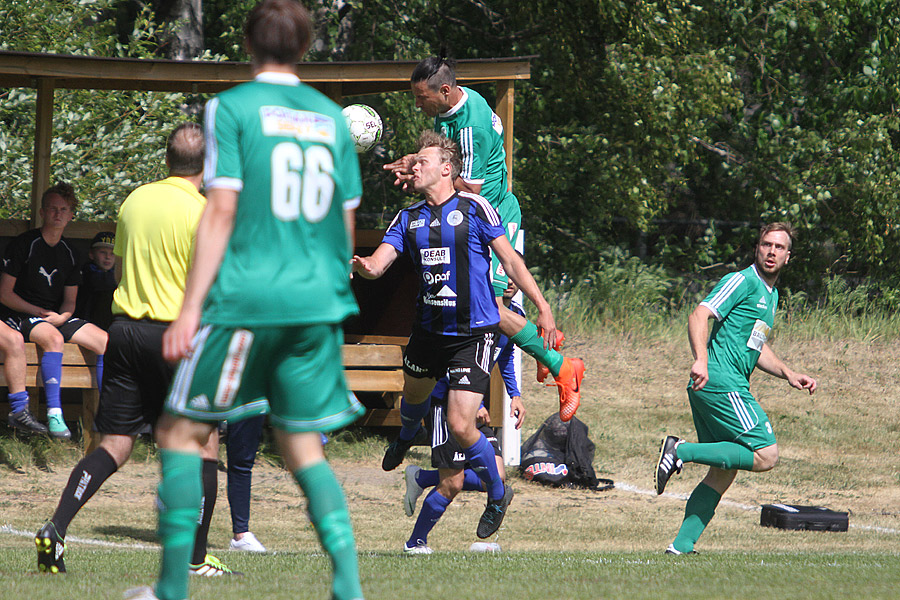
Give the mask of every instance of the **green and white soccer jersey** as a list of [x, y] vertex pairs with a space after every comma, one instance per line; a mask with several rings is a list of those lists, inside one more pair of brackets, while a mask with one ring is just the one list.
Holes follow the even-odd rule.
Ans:
[[224, 91], [207, 104], [205, 119], [207, 150], [205, 172], [206, 188], [225, 188], [240, 192], [234, 226], [217, 278], [207, 296], [202, 322], [228, 326], [251, 326], [338, 323], [358, 311], [349, 283], [349, 262], [351, 250], [344, 226], [343, 209], [357, 207], [361, 193], [360, 165], [339, 106], [321, 93], [301, 83], [293, 74], [261, 73], [255, 80]]
[[749, 389], [749, 378], [756, 365], [763, 345], [767, 340], [774, 325], [774, 316], [778, 299], [778, 292], [759, 277], [755, 264], [745, 269], [725, 276], [701, 304], [713, 312], [716, 318], [707, 346], [709, 381], [704, 389], [708, 391], [737, 391]]
[[[507, 237], [514, 248], [523, 250], [518, 240], [521, 234], [521, 212], [518, 200], [508, 188], [508, 176], [503, 138], [503, 126], [499, 116], [495, 114], [486, 101], [479, 93], [469, 88], [461, 87], [463, 98], [451, 109], [435, 118], [434, 129], [456, 142], [461, 153], [462, 169], [460, 176], [466, 183], [481, 184], [480, 193], [498, 212], [506, 230]], [[492, 254], [492, 282], [496, 295], [502, 295], [508, 279], [498, 259]]]

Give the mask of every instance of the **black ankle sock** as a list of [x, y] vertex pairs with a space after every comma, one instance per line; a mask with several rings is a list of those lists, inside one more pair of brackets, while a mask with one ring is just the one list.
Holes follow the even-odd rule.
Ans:
[[203, 497], [199, 521], [191, 564], [199, 564], [204, 562], [207, 551], [207, 541], [210, 524], [217, 497], [217, 482], [218, 460], [204, 460], [202, 466], [202, 475]]
[[52, 519], [60, 536], [65, 537], [67, 529], [71, 521], [84, 504], [89, 500], [100, 487], [117, 469], [116, 463], [112, 456], [103, 448], [98, 448], [79, 462], [72, 471]]

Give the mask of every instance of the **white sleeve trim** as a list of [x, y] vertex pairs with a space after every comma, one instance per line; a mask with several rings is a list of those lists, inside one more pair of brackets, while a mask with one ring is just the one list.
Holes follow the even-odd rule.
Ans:
[[219, 177], [211, 180], [206, 185], [207, 189], [211, 189], [215, 188], [232, 190], [238, 192], [242, 191], [243, 185], [243, 181], [237, 178]]
[[346, 200], [343, 204], [343, 210], [353, 210], [359, 207], [361, 203], [361, 196], [357, 196], [357, 197]]
[[704, 306], [708, 308], [713, 314], [718, 321], [722, 321], [722, 317], [716, 308], [711, 304], [705, 301], [700, 303], [700, 306]]

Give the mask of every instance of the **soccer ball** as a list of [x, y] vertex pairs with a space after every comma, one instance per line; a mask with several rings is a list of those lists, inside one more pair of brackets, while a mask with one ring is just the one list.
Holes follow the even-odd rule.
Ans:
[[353, 104], [343, 108], [342, 112], [347, 122], [348, 127], [357, 152], [361, 153], [369, 150], [381, 140], [383, 129], [382, 120], [376, 111], [367, 105], [359, 104]]

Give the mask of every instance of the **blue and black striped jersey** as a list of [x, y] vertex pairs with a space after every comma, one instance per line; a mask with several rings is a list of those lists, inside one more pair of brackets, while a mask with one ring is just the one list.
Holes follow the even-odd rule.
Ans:
[[496, 327], [499, 322], [499, 315], [490, 280], [490, 253], [489, 242], [506, 234], [497, 211], [481, 196], [458, 191], [448, 200], [439, 206], [432, 206], [422, 200], [400, 211], [391, 224], [383, 240], [402, 253], [406, 253], [411, 257], [419, 278], [419, 290], [416, 312], [416, 324], [427, 331], [443, 335], [470, 335]]

